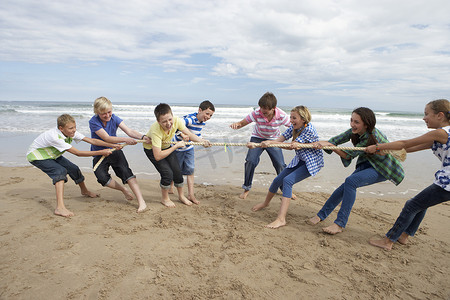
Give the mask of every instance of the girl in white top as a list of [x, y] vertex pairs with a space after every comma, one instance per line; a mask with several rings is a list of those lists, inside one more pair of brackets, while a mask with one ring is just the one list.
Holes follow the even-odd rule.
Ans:
[[424, 120], [428, 128], [435, 129], [421, 136], [412, 139], [370, 146], [365, 150], [369, 153], [379, 153], [383, 150], [400, 150], [404, 148], [408, 152], [412, 152], [430, 148], [442, 163], [441, 167], [435, 174], [435, 182], [407, 202], [394, 225], [388, 232], [384, 238], [380, 240], [370, 240], [369, 243], [375, 246], [380, 247], [386, 250], [391, 250], [394, 243], [397, 241], [402, 244], [407, 244], [409, 236], [414, 235], [425, 215], [427, 208], [450, 200], [450, 104], [448, 100], [444, 99], [430, 101], [426, 106], [424, 112]]

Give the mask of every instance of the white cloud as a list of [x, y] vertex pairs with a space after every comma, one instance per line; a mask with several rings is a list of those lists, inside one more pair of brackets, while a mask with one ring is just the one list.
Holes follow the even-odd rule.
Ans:
[[[329, 94], [341, 94], [357, 97], [359, 92], [370, 94], [385, 91], [395, 94], [429, 95], [432, 88], [448, 94], [450, 78], [450, 22], [448, 18], [450, 3], [446, 0], [377, 1], [373, 2], [352, 0], [342, 1], [247, 1], [243, 0], [217, 1], [90, 1], [19, 1], [5, 0], [0, 3], [0, 61], [23, 61], [33, 63], [58, 63], [72, 61], [86, 61], [93, 62], [110, 60], [137, 61], [160, 66], [167, 72], [194, 71], [203, 68], [215, 76], [232, 77], [240, 76], [277, 82], [288, 89], [333, 89]], [[217, 59], [215, 66], [190, 61], [195, 54], [206, 54]], [[351, 92], [343, 87], [354, 83], [361, 87]]]

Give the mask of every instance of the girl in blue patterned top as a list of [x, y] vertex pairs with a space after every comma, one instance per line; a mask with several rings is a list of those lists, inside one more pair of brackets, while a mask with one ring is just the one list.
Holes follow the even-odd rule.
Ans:
[[[261, 147], [267, 147], [271, 144], [278, 144], [292, 138], [292, 142], [289, 150], [295, 149], [296, 154], [290, 163], [273, 181], [270, 187], [264, 202], [254, 206], [251, 210], [257, 211], [267, 207], [279, 188], [282, 186], [283, 196], [279, 213], [276, 220], [265, 226], [269, 228], [277, 228], [286, 225], [286, 216], [292, 194], [292, 188], [294, 184], [317, 174], [324, 164], [322, 150], [299, 148], [298, 144], [312, 143], [317, 142], [319, 138], [316, 130], [311, 123], [311, 115], [307, 107], [303, 106], [296, 106], [291, 110], [290, 117], [291, 126], [281, 135], [275, 140], [268, 140], [261, 143]], [[253, 146], [250, 143], [249, 148]]]
[[369, 243], [375, 246], [380, 247], [386, 250], [391, 250], [394, 243], [397, 241], [401, 244], [407, 244], [409, 236], [413, 237], [425, 215], [427, 208], [450, 200], [450, 105], [448, 100], [444, 99], [430, 101], [426, 106], [424, 112], [424, 120], [428, 128], [436, 129], [416, 138], [377, 145], [373, 145], [367, 148], [367, 153], [378, 153], [383, 150], [395, 150], [406, 149], [407, 152], [413, 152], [430, 148], [442, 163], [441, 167], [435, 174], [435, 182], [414, 197], [406, 202], [401, 212], [394, 225], [388, 232], [384, 238], [380, 240], [370, 240]]
[[[364, 151], [344, 150], [332, 150], [341, 157], [342, 162], [345, 167], [349, 166], [353, 159], [357, 157], [356, 169], [351, 175], [347, 177], [343, 184], [334, 191], [317, 215], [308, 220], [311, 225], [315, 225], [329, 216], [330, 213], [342, 202], [336, 219], [333, 224], [327, 227], [323, 228], [323, 231], [330, 234], [336, 234], [342, 231], [346, 225], [351, 211], [356, 198], [356, 192], [357, 188], [389, 180], [397, 185], [404, 179], [404, 171], [399, 161], [390, 154], [383, 156], [366, 154]], [[365, 147], [379, 143], [384, 143], [389, 142], [384, 134], [375, 127], [376, 123], [376, 118], [374, 113], [371, 109], [364, 107], [358, 107], [352, 113], [350, 123], [351, 128], [327, 141], [323, 141], [316, 143], [316, 147], [320, 148], [324, 146], [333, 146], [345, 143], [351, 140], [353, 145], [357, 147]], [[325, 151], [331, 153], [330, 149]]]

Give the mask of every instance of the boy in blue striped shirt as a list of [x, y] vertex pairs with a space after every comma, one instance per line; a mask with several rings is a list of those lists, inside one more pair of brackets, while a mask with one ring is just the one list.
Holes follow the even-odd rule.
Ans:
[[[194, 194], [194, 169], [195, 165], [194, 152], [194, 145], [190, 145], [185, 147], [176, 149], [176, 153], [182, 174], [187, 176], [188, 193], [188, 199], [195, 204], [201, 203], [196, 198]], [[193, 113], [183, 116], [183, 118], [185, 125], [191, 132], [200, 137], [201, 137], [201, 131], [204, 127], [206, 122], [212, 117], [215, 111], [214, 105], [210, 101], [206, 100], [199, 105], [198, 112]], [[187, 138], [189, 138], [180, 133], [180, 135], [175, 135], [174, 141], [180, 141]], [[173, 193], [173, 188], [171, 185], [170, 193]]]

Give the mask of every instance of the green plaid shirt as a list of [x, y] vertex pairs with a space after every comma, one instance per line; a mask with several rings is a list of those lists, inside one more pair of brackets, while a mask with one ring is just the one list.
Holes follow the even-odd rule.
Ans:
[[[384, 155], [374, 155], [368, 154], [363, 151], [349, 150], [343, 150], [347, 154], [347, 158], [341, 158], [342, 162], [345, 167], [349, 166], [353, 158], [358, 157], [356, 165], [368, 161], [376, 171], [392, 182], [396, 185], [400, 184], [404, 177], [404, 171], [400, 162], [391, 155], [390, 154]], [[345, 143], [351, 140], [352, 130], [350, 129], [330, 139], [329, 142], [337, 146], [338, 145]], [[389, 142], [386, 136], [382, 132], [375, 128], [374, 133], [376, 140], [380, 143], [385, 143]], [[354, 147], [366, 147], [368, 142], [369, 135], [366, 131], [360, 138], [360, 142]], [[333, 152], [330, 150], [325, 150], [328, 154]]]

